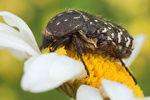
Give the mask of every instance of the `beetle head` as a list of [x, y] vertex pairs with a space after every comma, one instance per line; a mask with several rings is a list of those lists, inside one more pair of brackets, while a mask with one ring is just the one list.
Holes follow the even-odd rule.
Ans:
[[50, 46], [54, 43], [54, 41], [53, 34], [48, 31], [47, 30], [46, 28], [43, 33], [43, 41], [41, 47], [40, 45], [40, 49], [49, 47]]

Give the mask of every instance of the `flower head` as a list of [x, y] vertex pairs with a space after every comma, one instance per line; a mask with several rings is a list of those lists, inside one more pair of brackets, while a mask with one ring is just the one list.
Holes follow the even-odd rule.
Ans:
[[[81, 89], [83, 91], [89, 90], [93, 91], [91, 95], [97, 98], [94, 99], [104, 99], [104, 96], [106, 96], [113, 100], [119, 100], [117, 99], [113, 99], [112, 92], [113, 88], [111, 86], [115, 85], [117, 90], [117, 86], [124, 87], [119, 89], [123, 90], [125, 86], [127, 91], [128, 89], [130, 98], [133, 98], [131, 91], [135, 93], [137, 97], [144, 97], [144, 96], [138, 85], [135, 84], [131, 77], [127, 72], [122, 65], [118, 64], [117, 60], [110, 61], [108, 56], [105, 58], [101, 56], [96, 54], [92, 54], [88, 53], [83, 55], [85, 62], [88, 66], [90, 73], [90, 77], [87, 77], [84, 67], [77, 55], [77, 53], [69, 50], [66, 51], [64, 48], [60, 48], [54, 53], [49, 53], [49, 47], [41, 53], [38, 47], [34, 37], [30, 29], [24, 21], [15, 15], [9, 12], [0, 12], [0, 14], [3, 18], [7, 24], [0, 23], [0, 48], [4, 49], [8, 49], [21, 53], [25, 57], [29, 58], [24, 64], [24, 74], [22, 78], [21, 85], [24, 90], [32, 92], [42, 92], [50, 90], [56, 88], [60, 91], [65, 93], [72, 97], [76, 98], [76, 91], [77, 93], [77, 100], [81, 100], [80, 97], [84, 96], [80, 94]], [[128, 67], [138, 53], [142, 45], [145, 38], [144, 34], [135, 38], [136, 45], [134, 50], [129, 60], [124, 60]], [[123, 83], [124, 85], [117, 85], [121, 83], [114, 83], [110, 81], [102, 81], [102, 79], [106, 79]], [[118, 95], [118, 91], [114, 95], [114, 96]], [[19, 28], [17, 30], [13, 28], [13, 27]], [[127, 90], [127, 86], [129, 87]], [[104, 90], [104, 92], [100, 91]], [[101, 97], [100, 92], [102, 95]]]
[[[101, 55], [89, 53], [85, 53], [87, 54], [82, 54], [83, 58], [85, 62], [88, 66], [87, 66], [90, 73], [90, 77], [88, 77], [81, 79], [76, 80], [73, 82], [69, 82], [65, 83], [59, 88], [57, 89], [59, 90], [61, 89], [63, 91], [70, 91], [71, 87], [73, 92], [66, 92], [67, 94], [68, 95], [75, 98], [76, 94], [76, 91], [78, 87], [82, 84], [88, 85], [97, 88], [98, 90], [100, 86], [102, 86], [101, 80], [104, 79], [112, 80], [113, 81], [120, 82], [126, 85], [131, 89], [132, 89], [136, 96], [139, 97], [144, 97], [143, 93], [138, 85], [135, 85], [135, 83], [131, 76], [129, 74], [122, 65], [118, 64], [118, 59], [110, 61], [109, 58], [110, 57], [102, 57]], [[56, 49], [56, 53], [58, 53], [62, 55], [66, 55], [72, 58], [81, 62], [81, 61], [76, 52], [68, 50], [63, 49], [65, 48], [61, 48], [57, 50]], [[62, 87], [69, 87], [70, 89], [68, 90]], [[49, 52], [49, 47], [48, 49], [43, 52]], [[70, 93], [72, 94], [69, 94]]]

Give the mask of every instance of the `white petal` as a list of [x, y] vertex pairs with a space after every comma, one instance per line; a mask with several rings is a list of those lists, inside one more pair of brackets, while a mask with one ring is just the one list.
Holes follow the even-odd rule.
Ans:
[[120, 83], [108, 80], [103, 79], [101, 82], [102, 82], [102, 86], [110, 99], [113, 100], [133, 100], [134, 97], [133, 94], [132, 90], [127, 87], [127, 86]]
[[[24, 90], [27, 90], [33, 92], [42, 92], [50, 90], [55, 88], [59, 86], [65, 82], [66, 81], [70, 80], [71, 78], [78, 75], [81, 69], [82, 68], [78, 68], [78, 66], [73, 66], [76, 68], [73, 68], [71, 64], [70, 68], [71, 66], [72, 70], [74, 70], [78, 69], [78, 71], [74, 71], [76, 72], [70, 75], [66, 73], [70, 73], [69, 72], [66, 72], [71, 70], [66, 69], [62, 69], [62, 71], [63, 72], [64, 72], [63, 70], [68, 70], [66, 71], [65, 75], [67, 76], [61, 75], [65, 77], [49, 76], [49, 73], [51, 69], [53, 73], [54, 72], [58, 72], [57, 71], [60, 66], [56, 66], [56, 63], [62, 62], [61, 60], [64, 58], [66, 61], [63, 62], [69, 61], [73, 63], [78, 62], [68, 57], [63, 56], [55, 54], [56, 53], [46, 53], [48, 54], [44, 54], [37, 56], [31, 57], [30, 59], [25, 62], [24, 69], [24, 76], [23, 74], [21, 85]], [[64, 64], [66, 65], [61, 65], [61, 67], [67, 66], [65, 62]], [[56, 69], [54, 68], [52, 67], [56, 67]], [[72, 76], [72, 77], [68, 77], [68, 76]], [[54, 75], [56, 74], [51, 74]], [[58, 76], [60, 76], [59, 74]], [[62, 78], [64, 79], [61, 79]]]
[[134, 98], [134, 100], [150, 100], [150, 97], [146, 97], [144, 98]]
[[21, 39], [16, 37], [12, 35], [7, 34], [7, 32], [0, 31], [0, 46], [4, 48], [10, 48], [22, 51], [28, 53], [30, 55], [37, 55], [40, 54], [36, 51], [34, 49]]
[[21, 38], [21, 35], [18, 31], [11, 27], [3, 23], [0, 23], [0, 30], [3, 31], [7, 32], [7, 34], [13, 35], [17, 37]]
[[128, 68], [132, 63], [136, 57], [139, 53], [144, 42], [145, 42], [146, 38], [146, 36], [142, 34], [135, 36], [134, 39], [135, 43], [135, 47], [131, 55], [128, 59], [123, 59], [123, 60]]
[[22, 78], [21, 85], [24, 90], [32, 92], [43, 92], [48, 90], [53, 89], [61, 84], [58, 82], [53, 81], [55, 80], [49, 80], [48, 75], [48, 71], [50, 66], [51, 67], [52, 60], [58, 57], [57, 56], [56, 54], [44, 54], [39, 56], [34, 56], [29, 59], [25, 62], [24, 69], [24, 74]]
[[142, 100], [150, 100], [150, 97], [146, 97]]
[[25, 52], [13, 49], [10, 49], [11, 54], [18, 59], [23, 60], [29, 57], [27, 55]]
[[99, 90], [96, 88], [90, 86], [84, 85], [82, 85], [78, 88], [77, 93], [76, 99], [79, 100], [103, 100], [101, 95], [100, 94]]
[[104, 86], [100, 86], [100, 88], [99, 89], [102, 96], [104, 100], [110, 100], [110, 99], [107, 94], [103, 87]]
[[0, 46], [0, 49], [6, 49], [10, 51], [12, 55], [18, 59], [23, 60], [27, 58], [28, 58], [28, 56], [25, 52], [18, 50], [10, 48]]
[[18, 28], [20, 31], [23, 40], [24, 39], [29, 45], [30, 43], [30, 46], [34, 48], [37, 52], [41, 52], [39, 50], [36, 42], [32, 32], [28, 26], [22, 19], [11, 13], [6, 11], [1, 11], [0, 14], [0, 16], [2, 16], [6, 23], [9, 25], [14, 27], [14, 26]]
[[85, 69], [82, 63], [66, 56], [62, 55], [58, 58], [53, 60], [57, 60], [60, 62], [54, 62], [52, 63], [50, 68], [49, 71], [49, 78], [51, 79], [55, 79], [55, 80], [64, 82], [68, 80], [69, 79], [74, 79], [78, 78], [76, 79], [82, 79], [80, 78], [86, 77]]
[[[8, 34], [12, 36], [14, 36], [20, 39], [21, 39], [21, 33], [18, 32], [18, 31], [11, 27], [5, 24], [1, 23], [0, 24], [0, 32], [3, 33]], [[13, 49], [4, 47], [1, 47], [0, 49], [9, 49], [13, 55], [19, 59], [23, 59], [27, 58], [27, 56], [25, 52]], [[6, 40], [7, 42], [8, 37]]]

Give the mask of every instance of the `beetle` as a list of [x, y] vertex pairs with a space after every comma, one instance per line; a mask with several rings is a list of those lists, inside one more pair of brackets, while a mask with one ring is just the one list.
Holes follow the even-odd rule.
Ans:
[[125, 28], [121, 27], [121, 26], [102, 18], [83, 11], [77, 10], [68, 10], [57, 15], [50, 20], [47, 25], [44, 31], [43, 36], [43, 42], [40, 48], [40, 49], [50, 47], [54, 49], [50, 51], [52, 52], [54, 51], [59, 47], [65, 46], [66, 51], [67, 49], [78, 52], [79, 55], [83, 64], [84, 65], [87, 72], [87, 75], [90, 75], [86, 65], [82, 56], [82, 53], [86, 53], [87, 52], [99, 54], [103, 56], [108, 56], [112, 58], [118, 59], [122, 62], [121, 63], [125, 68], [133, 79], [136, 85], [138, 83], [137, 82], [135, 78], [131, 73], [122, 60], [124, 58], [129, 58], [134, 48], [134, 39], [130, 35]]

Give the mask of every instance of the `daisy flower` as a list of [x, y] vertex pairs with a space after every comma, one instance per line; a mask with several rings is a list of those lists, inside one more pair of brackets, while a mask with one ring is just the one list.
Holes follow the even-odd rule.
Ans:
[[[77, 53], [69, 50], [65, 50], [64, 47], [60, 48], [54, 53], [49, 53], [49, 47], [41, 52], [38, 47], [32, 32], [25, 22], [20, 18], [10, 12], [2, 11], [0, 14], [3, 18], [7, 24], [0, 23], [0, 49], [8, 49], [12, 52], [18, 56], [22, 58], [28, 58], [24, 65], [24, 73], [22, 77], [21, 83], [21, 87], [26, 91], [34, 92], [35, 93], [40, 92], [44, 92], [50, 90], [55, 89], [66, 94], [72, 98], [75, 98], [79, 100], [105, 100], [106, 97], [112, 100], [130, 100], [128, 99], [122, 99], [120, 98], [126, 96], [131, 99], [137, 99], [144, 98], [143, 92], [141, 90], [139, 86], [135, 84], [132, 78], [122, 65], [118, 64], [118, 60], [111, 61], [106, 57], [102, 57], [101, 55], [93, 54], [87, 53], [89, 54], [83, 54], [83, 58], [85, 62], [88, 66], [88, 69], [90, 73], [90, 77], [87, 77], [84, 67], [80, 59], [77, 55]], [[130, 58], [125, 60], [124, 61], [128, 67], [132, 63], [139, 51], [145, 39], [145, 35], [139, 35], [134, 38], [135, 40], [135, 48]], [[125, 92], [118, 92], [123, 91]]]

